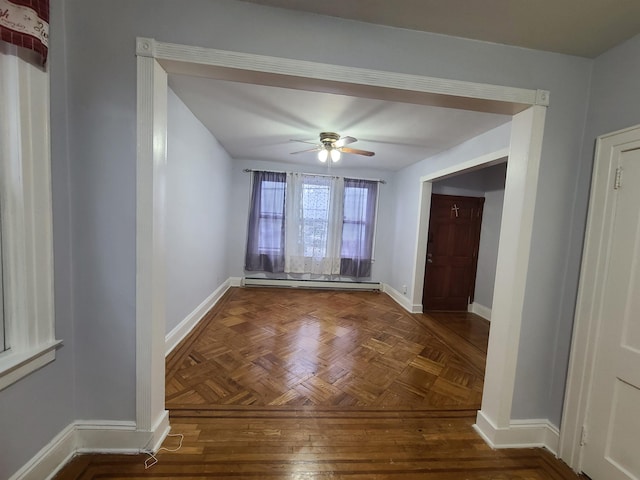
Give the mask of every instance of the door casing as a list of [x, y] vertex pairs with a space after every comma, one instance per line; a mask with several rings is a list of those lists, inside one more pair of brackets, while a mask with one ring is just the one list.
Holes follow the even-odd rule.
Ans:
[[628, 147], [636, 142], [640, 147], [640, 125], [639, 125], [600, 136], [597, 139], [589, 205], [574, 325], [566, 390], [560, 434], [559, 455], [566, 463], [576, 471], [581, 470], [581, 443], [587, 411], [588, 393], [591, 389], [594, 364], [592, 353], [596, 346], [596, 332], [601, 322], [598, 314], [603, 300], [599, 293], [599, 279], [603, 278], [607, 265], [607, 255], [610, 239], [604, 232], [610, 232], [612, 219], [607, 213], [612, 197], [612, 187], [616, 170], [611, 160], [615, 150]]

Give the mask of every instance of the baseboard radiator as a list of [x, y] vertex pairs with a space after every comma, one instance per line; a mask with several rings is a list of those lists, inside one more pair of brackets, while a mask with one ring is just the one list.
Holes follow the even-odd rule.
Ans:
[[379, 282], [360, 282], [320, 280], [306, 280], [284, 279], [252, 278], [245, 277], [242, 281], [242, 286], [249, 287], [266, 287], [289, 288], [327, 289], [332, 290], [348, 290], [371, 291], [382, 291], [382, 284]]

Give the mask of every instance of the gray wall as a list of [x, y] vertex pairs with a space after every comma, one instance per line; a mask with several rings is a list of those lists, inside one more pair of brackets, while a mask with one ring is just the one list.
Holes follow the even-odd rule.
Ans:
[[[136, 36], [149, 36], [164, 41], [390, 71], [535, 89], [548, 89], [551, 93], [543, 145], [531, 257], [523, 317], [522, 338], [514, 403], [515, 418], [548, 418], [557, 425], [560, 416], [586, 208], [594, 135], [640, 121], [636, 85], [640, 77], [638, 36], [595, 61], [592, 108], [583, 138], [593, 62], [587, 59], [373, 25], [225, 0], [193, 0], [187, 3], [177, 0], [53, 0], [51, 44], [55, 242], [57, 331], [66, 342], [56, 362], [0, 393], [3, 422], [9, 423], [0, 432], [0, 443], [5, 447], [1, 473], [12, 472], [73, 418], [127, 420], [135, 419], [135, 276], [136, 64], [134, 52]], [[395, 287], [410, 283], [406, 272], [412, 269], [409, 246], [414, 239], [417, 214], [417, 182], [420, 175], [438, 168], [438, 158], [433, 165], [422, 164], [399, 172], [396, 179], [397, 202], [391, 277]], [[28, 428], [13, 429], [17, 418], [29, 422]], [[62, 22], [61, 8], [64, 4], [66, 26]]]
[[497, 165], [472, 172], [455, 176], [433, 183], [432, 193], [448, 195], [458, 195], [480, 197], [484, 197], [485, 201], [483, 211], [476, 278], [474, 302], [490, 309], [492, 308], [498, 249], [504, 194], [506, 167], [506, 163]]
[[[420, 197], [420, 178], [426, 175], [477, 157], [503, 149], [509, 146], [510, 122], [467, 141], [447, 151], [400, 170], [396, 176], [396, 216], [394, 246], [394, 260], [390, 284], [400, 292], [402, 285], [407, 285], [409, 297], [413, 283], [413, 276], [418, 228], [418, 221]], [[466, 189], [471, 191], [475, 189]]]
[[[248, 216], [250, 197], [250, 174], [243, 171], [245, 169], [284, 171], [327, 174], [327, 167], [319, 164], [305, 166], [282, 163], [235, 159], [233, 163], [233, 169], [228, 233], [229, 257], [229, 267], [230, 275], [240, 277], [245, 275], [243, 270], [246, 245]], [[394, 172], [369, 169], [367, 170], [333, 167], [330, 173], [345, 177], [380, 179], [388, 182], [379, 186], [379, 194], [377, 224], [375, 244], [375, 261], [373, 265], [371, 281], [387, 282], [391, 271], [395, 203]], [[250, 276], [262, 276], [251, 271]]]
[[64, 89], [66, 81], [64, 47], [64, 19], [60, 2], [54, 0], [51, 4], [51, 47], [49, 51], [49, 58], [51, 77], [51, 89], [59, 93], [51, 96], [51, 123], [53, 226], [56, 338], [64, 340], [64, 344], [57, 350], [54, 362], [13, 384], [0, 392], [0, 479], [8, 478], [28, 461], [56, 435], [77, 417], [74, 402], [74, 344], [71, 267], [72, 263], [72, 251], [70, 231], [70, 197], [69, 166], [67, 146], [67, 97]]
[[167, 270], [166, 311], [166, 328], [167, 334], [193, 311], [228, 278], [227, 265], [227, 225], [229, 217], [229, 199], [232, 159], [213, 136], [176, 95], [170, 88], [168, 98], [167, 176], [166, 189], [166, 266]]
[[[523, 322], [520, 346], [520, 359], [518, 363], [514, 399], [513, 418], [549, 418], [554, 424], [559, 425], [564, 394], [568, 361], [570, 340], [574, 310], [587, 210], [595, 141], [597, 136], [635, 125], [640, 123], [640, 34], [598, 57], [594, 63], [588, 112], [580, 159], [573, 173], [575, 188], [569, 188], [561, 203], [549, 204], [547, 208], [566, 212], [574, 221], [562, 229], [567, 244], [566, 259], [553, 259], [566, 262], [568, 266], [561, 281], [555, 281], [553, 285], [557, 290], [553, 292], [543, 289], [539, 298], [527, 297], [526, 311], [534, 310], [533, 304], [558, 299], [557, 314], [552, 317], [540, 317], [537, 322]], [[554, 355], [547, 360], [552, 367], [549, 371], [538, 368], [534, 362], [525, 359], [540, 358], [540, 350]], [[554, 236], [546, 239], [541, 235], [536, 238], [536, 245], [556, 241]], [[548, 263], [542, 251], [533, 258]], [[538, 268], [534, 268], [531, 275], [537, 274]], [[543, 404], [549, 405], [544, 409], [538, 408]], [[542, 337], [541, 331], [549, 332]], [[545, 187], [543, 193], [548, 194]]]
[[[568, 275], [568, 252], [580, 247], [581, 240], [567, 241], [574, 222], [572, 211], [556, 208], [574, 198], [576, 190], [586, 190], [588, 185], [576, 184], [575, 173], [581, 162], [580, 151], [592, 61], [580, 58], [380, 26], [226, 0], [192, 0], [187, 5], [177, 0], [118, 0], [103, 2], [96, 0], [67, 0], [67, 46], [69, 106], [69, 130], [74, 240], [74, 303], [78, 343], [76, 351], [78, 416], [84, 418], [133, 419], [135, 414], [135, 96], [136, 74], [134, 49], [136, 36], [149, 36], [164, 41], [375, 69], [551, 91], [540, 170], [540, 185], [533, 229], [539, 234], [532, 244], [533, 264], [528, 281], [523, 322], [534, 324], [536, 349], [523, 352], [519, 360], [543, 371], [546, 379], [553, 370], [566, 368], [553, 363], [557, 351], [568, 349], [569, 337], [553, 342], [558, 324], [569, 325], [573, 318], [560, 316], [565, 302], [574, 303], [574, 298], [560, 296], [565, 284], [574, 287], [578, 277]], [[536, 394], [519, 412], [526, 417], [555, 419], [561, 403], [549, 401], [549, 383], [537, 377], [530, 383]], [[411, 266], [413, 250], [397, 237], [415, 238], [415, 227], [395, 233], [393, 267], [397, 288], [403, 284], [403, 272]], [[410, 186], [395, 212], [416, 210], [416, 196], [409, 195]], [[419, 172], [420, 166], [401, 171], [403, 186], [416, 183], [410, 172]], [[104, 22], [118, 11], [118, 22]], [[409, 218], [415, 224], [416, 214]]]

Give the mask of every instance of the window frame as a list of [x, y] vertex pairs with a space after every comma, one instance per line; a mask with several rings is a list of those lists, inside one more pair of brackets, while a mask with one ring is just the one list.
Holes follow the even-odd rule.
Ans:
[[[258, 231], [257, 233], [258, 237], [256, 240], [258, 253], [268, 255], [277, 254], [281, 249], [276, 250], [272, 248], [261, 247], [260, 242], [261, 237], [260, 233], [264, 221], [273, 220], [283, 220], [285, 217], [284, 201], [281, 213], [273, 212], [267, 212], [262, 209], [258, 213]], [[275, 182], [272, 180], [267, 180], [261, 179], [260, 194], [263, 195], [265, 188], [265, 183], [284, 183], [283, 194], [286, 198], [286, 182]], [[276, 189], [276, 187], [267, 187], [270, 188]], [[263, 202], [261, 200], [261, 207]]]
[[52, 207], [50, 154], [49, 77], [48, 71], [39, 67], [36, 53], [0, 41], [0, 204], [2, 219], [2, 241], [4, 277], [3, 294], [6, 329], [9, 336], [10, 348], [0, 354], [0, 391], [55, 359], [55, 350], [62, 342], [55, 339], [54, 321]]
[[[343, 224], [358, 225], [362, 225], [366, 228], [370, 228], [372, 230], [371, 235], [372, 239], [371, 252], [371, 264], [375, 263], [375, 253], [377, 230], [379, 203], [380, 189], [377, 187], [375, 195], [375, 202], [373, 218], [370, 226], [366, 219], [354, 220], [347, 220], [346, 211], [344, 217]], [[359, 187], [348, 186], [347, 182], [351, 178], [345, 178], [344, 196], [345, 200], [345, 211], [346, 209], [346, 190], [352, 188], [363, 188]], [[349, 258], [343, 256], [342, 249], [341, 247], [341, 258]], [[368, 196], [372, 194], [367, 191]]]

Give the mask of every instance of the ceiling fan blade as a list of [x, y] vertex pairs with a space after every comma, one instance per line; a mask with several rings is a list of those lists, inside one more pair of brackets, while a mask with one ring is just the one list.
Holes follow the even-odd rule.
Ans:
[[342, 147], [337, 150], [339, 150], [344, 153], [356, 154], [361, 155], [370, 156], [374, 156], [375, 154], [374, 152], [346, 147]]
[[357, 140], [356, 138], [348, 136], [344, 136], [346, 137], [342, 137], [337, 141], [334, 144], [336, 148], [339, 148], [352, 143], [356, 142]]
[[318, 147], [314, 147], [316, 148], [301, 150], [303, 151], [290, 152], [290, 154], [298, 154], [302, 153], [319, 151], [322, 148]]
[[317, 145], [317, 142], [315, 141], [308, 141], [296, 139], [290, 139], [291, 142], [296, 142], [309, 144], [313, 145]]

